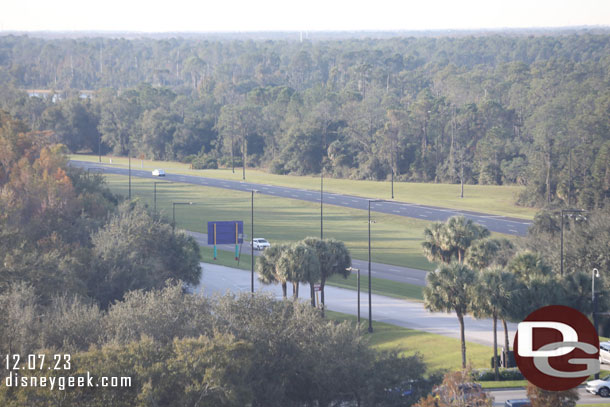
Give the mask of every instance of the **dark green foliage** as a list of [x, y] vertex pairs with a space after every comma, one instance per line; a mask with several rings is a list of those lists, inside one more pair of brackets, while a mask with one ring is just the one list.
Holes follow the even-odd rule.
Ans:
[[[503, 381], [524, 380], [523, 374], [516, 368], [510, 369], [499, 369], [499, 380]], [[485, 370], [479, 370], [473, 371], [473, 379], [476, 381], [491, 381], [495, 380], [495, 374], [493, 369], [487, 369]]]
[[206, 155], [202, 156], [198, 156], [194, 158], [191, 162], [191, 169], [218, 169], [218, 163], [216, 158]]
[[[209, 300], [197, 295], [183, 294], [180, 284], [169, 284], [164, 289], [130, 293], [125, 301], [116, 303], [106, 312], [78, 301], [58, 300], [44, 320], [38, 317], [35, 299], [27, 287], [16, 287], [10, 295], [0, 295], [0, 316], [12, 329], [4, 334], [2, 351], [44, 352], [51, 361], [53, 356], [42, 350], [46, 347], [54, 352], [70, 352], [72, 357], [70, 376], [89, 373], [94, 376], [129, 376], [132, 380], [131, 388], [73, 389], [62, 394], [62, 406], [126, 406], [152, 405], [175, 406], [192, 405], [215, 406], [245, 406], [335, 405], [359, 402], [366, 405], [389, 406], [407, 405], [430, 390], [433, 383], [423, 379], [425, 367], [420, 357], [400, 357], [394, 352], [379, 353], [371, 349], [359, 328], [348, 322], [338, 323], [321, 318], [317, 310], [297, 301], [276, 301], [263, 295], [227, 295]], [[50, 405], [58, 393], [39, 388], [8, 389], [4, 385], [0, 390], [0, 403], [7, 406], [30, 405]], [[411, 389], [412, 396], [396, 398], [393, 389]], [[57, 341], [65, 333], [65, 347], [57, 347]], [[22, 312], [22, 320], [16, 318], [16, 311]], [[73, 326], [71, 335], [63, 330]], [[21, 348], [8, 345], [18, 341]], [[51, 329], [55, 324], [58, 330], [55, 334]], [[43, 375], [48, 372], [32, 372]]]
[[92, 236], [92, 251], [98, 262], [95, 267], [97, 271], [89, 283], [90, 295], [98, 300], [105, 306], [115, 300], [120, 299], [125, 292], [138, 289], [161, 288], [167, 279], [181, 280], [190, 284], [198, 284], [201, 271], [199, 264], [199, 248], [194, 238], [181, 233], [174, 233], [171, 226], [146, 210], [141, 205], [128, 202], [121, 205], [105, 226]]

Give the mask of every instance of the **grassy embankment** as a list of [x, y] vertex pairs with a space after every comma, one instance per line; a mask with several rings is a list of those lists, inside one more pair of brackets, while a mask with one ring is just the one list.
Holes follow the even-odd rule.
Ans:
[[[459, 339], [446, 337], [441, 335], [400, 327], [380, 322], [374, 322], [374, 331], [370, 336], [370, 345], [379, 350], [398, 350], [402, 356], [410, 356], [419, 353], [428, 367], [429, 372], [440, 370], [456, 370], [461, 368], [461, 349]], [[473, 368], [481, 368], [488, 367], [493, 353], [492, 347], [469, 342], [467, 342], [467, 359]], [[331, 311], [327, 311], [327, 317], [337, 321], [346, 321], [356, 322], [356, 316]], [[366, 326], [368, 322], [367, 318], [360, 321]]]
[[[514, 186], [466, 185], [464, 198], [459, 198], [461, 186], [454, 184], [411, 183], [401, 182], [394, 184], [395, 200], [405, 202], [464, 210], [475, 211], [497, 215], [502, 215], [526, 219], [532, 219], [536, 211], [531, 208], [527, 208], [515, 205], [516, 197], [523, 187]], [[382, 199], [390, 199], [390, 182], [384, 181], [363, 181], [325, 178], [324, 183], [325, 191], [336, 193]], [[242, 168], [236, 169], [234, 174], [230, 169], [206, 170], [190, 170], [189, 165], [177, 162], [167, 162], [132, 159], [132, 168], [151, 170], [155, 168], [162, 168], [169, 172], [242, 181]], [[274, 175], [260, 170], [246, 169], [246, 175], [247, 181], [257, 183], [315, 190], [319, 190], [320, 180], [318, 176], [306, 176]], [[97, 162], [99, 157], [92, 155], [73, 155], [73, 159]], [[113, 165], [127, 166], [127, 157], [112, 157]], [[102, 157], [102, 162], [108, 164], [110, 157]]]

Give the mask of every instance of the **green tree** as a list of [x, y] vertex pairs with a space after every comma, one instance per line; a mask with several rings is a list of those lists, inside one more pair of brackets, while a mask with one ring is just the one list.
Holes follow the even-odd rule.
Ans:
[[343, 242], [332, 239], [321, 240], [313, 237], [309, 237], [301, 241], [313, 250], [317, 256], [320, 267], [320, 282], [321, 294], [322, 312], [324, 316], [325, 292], [325, 284], [327, 279], [333, 275], [337, 274], [347, 278], [350, 272], [347, 270], [351, 265], [351, 259], [349, 251]]
[[472, 298], [471, 290], [476, 281], [476, 273], [463, 264], [457, 263], [452, 263], [448, 265], [443, 265], [438, 269], [427, 274], [427, 285], [424, 289], [424, 304], [427, 310], [438, 312], [455, 312], [460, 325], [460, 333], [462, 360], [462, 367], [466, 368], [466, 347], [465, 336], [464, 317], [471, 310]]
[[320, 279], [320, 265], [315, 251], [306, 245], [301, 243], [297, 243], [284, 250], [278, 261], [278, 267], [282, 272], [288, 276], [288, 281], [292, 282], [293, 286], [293, 292], [294, 298], [298, 298], [298, 290], [300, 282], [308, 283], [310, 287], [311, 306], [315, 307], [315, 302], [314, 283]]
[[260, 281], [264, 284], [280, 283], [282, 288], [283, 297], [287, 299], [287, 284], [289, 276], [288, 270], [280, 268], [279, 260], [283, 253], [288, 249], [288, 245], [275, 245], [265, 250], [256, 260], [256, 270]]
[[490, 238], [476, 240], [468, 249], [465, 259], [465, 264], [476, 270], [482, 270], [493, 265], [506, 266], [516, 251], [513, 243], [507, 239], [496, 239]]
[[[501, 267], [496, 266], [485, 270], [480, 273], [474, 288], [475, 295], [472, 298], [472, 310], [475, 317], [480, 318], [491, 317], [493, 322], [493, 338], [494, 360], [494, 368], [495, 380], [499, 380], [499, 364], [496, 362], [498, 357], [497, 346], [497, 324], [498, 318], [503, 318], [506, 310], [512, 298], [513, 280], [513, 275], [509, 272], [504, 271]], [[504, 350], [509, 351], [508, 346]]]
[[424, 241], [422, 245], [424, 252], [429, 261], [440, 262], [447, 264], [455, 257], [458, 262], [463, 263], [466, 252], [469, 248], [476, 240], [485, 238], [490, 234], [489, 230], [462, 216], [455, 216], [448, 219], [445, 223], [439, 222], [435, 222], [431, 226], [424, 229]]
[[89, 282], [90, 295], [98, 299], [104, 307], [111, 302], [122, 297], [125, 292], [137, 289], [161, 288], [167, 279], [181, 280], [189, 284], [198, 284], [201, 272], [199, 261], [199, 249], [195, 239], [182, 233], [173, 233], [170, 225], [144, 209], [142, 205], [130, 202], [121, 204], [117, 212], [104, 227], [92, 236], [93, 252], [97, 259], [97, 271]]

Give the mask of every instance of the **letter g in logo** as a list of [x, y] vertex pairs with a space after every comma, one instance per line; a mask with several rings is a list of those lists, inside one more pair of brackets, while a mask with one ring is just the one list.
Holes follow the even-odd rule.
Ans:
[[514, 340], [515, 358], [519, 369], [528, 380], [537, 386], [546, 390], [557, 391], [567, 390], [577, 386], [587, 379], [589, 375], [599, 372], [599, 340], [594, 328], [587, 318], [577, 310], [563, 306], [548, 306], [539, 309], [528, 316], [525, 321], [520, 323]]

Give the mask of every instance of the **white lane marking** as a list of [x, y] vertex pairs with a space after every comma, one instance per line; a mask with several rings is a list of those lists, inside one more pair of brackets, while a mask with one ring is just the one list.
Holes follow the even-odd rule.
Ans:
[[514, 233], [518, 233], [518, 231], [513, 229], [510, 229], [508, 230]]
[[421, 217], [429, 218], [428, 217], [428, 215], [422, 214], [421, 213]]
[[293, 194], [289, 195], [294, 198], [298, 198], [298, 196]]
[[394, 268], [390, 268], [387, 270], [395, 272], [399, 272], [400, 270]]
[[392, 211], [395, 213], [401, 213], [397, 210]]
[[342, 205], [347, 205], [345, 206], [349, 205], [349, 203], [344, 201], [341, 202]]

